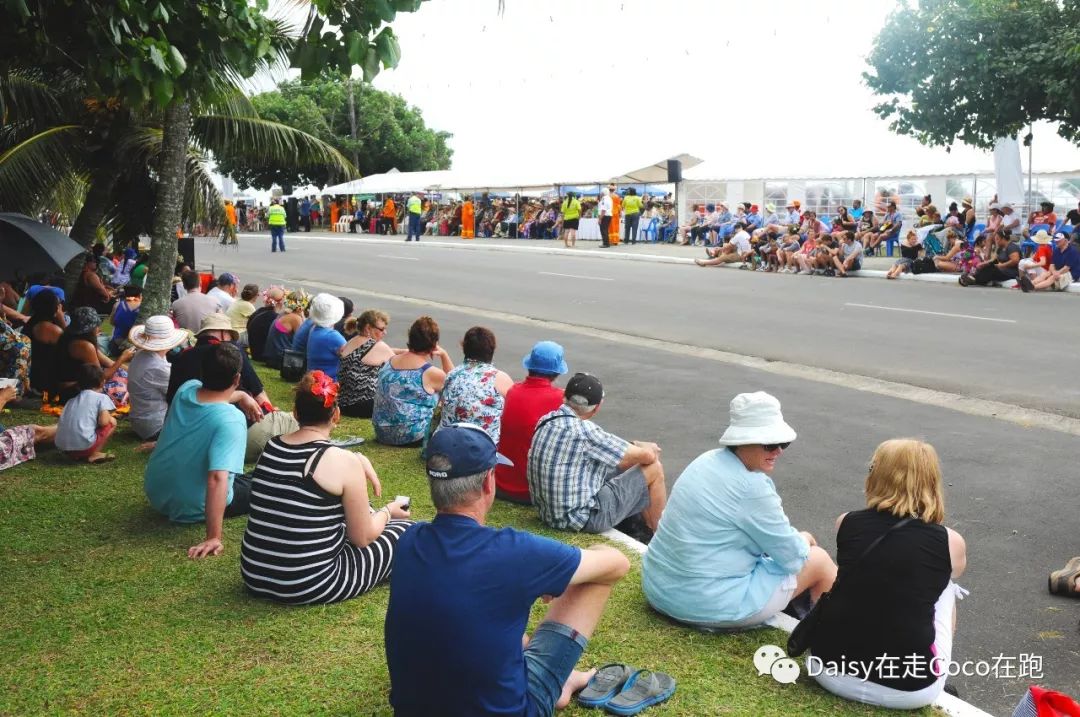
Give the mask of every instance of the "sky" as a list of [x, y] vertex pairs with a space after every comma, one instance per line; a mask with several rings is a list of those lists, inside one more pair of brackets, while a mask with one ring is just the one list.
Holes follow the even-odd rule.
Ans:
[[[734, 178], [926, 174], [993, 170], [992, 155], [960, 145], [951, 154], [896, 135], [871, 111], [876, 99], [862, 83], [866, 53], [896, 0], [664, 0], [506, 0], [505, 14], [497, 14], [497, 0], [428, 0], [417, 13], [400, 14], [393, 24], [403, 52], [399, 66], [376, 77], [375, 87], [400, 94], [422, 111], [428, 126], [453, 133], [454, 169], [504, 176], [520, 174], [573, 178], [616, 175], [684, 151], [706, 160], [713, 178]], [[1035, 126], [1034, 171], [1080, 170], [1080, 149], [1057, 137], [1050, 126]], [[1024, 147], [1022, 159], [1025, 172], [1029, 161]]]

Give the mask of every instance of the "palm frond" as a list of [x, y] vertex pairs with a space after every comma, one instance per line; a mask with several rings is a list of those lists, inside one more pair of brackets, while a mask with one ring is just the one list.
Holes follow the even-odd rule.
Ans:
[[219, 115], [204, 115], [194, 118], [192, 130], [192, 142], [199, 147], [209, 151], [219, 158], [227, 157], [250, 162], [276, 162], [298, 167], [326, 166], [343, 175], [352, 175], [357, 172], [348, 159], [329, 144], [305, 132], [273, 121], [255, 118], [230, 117]]
[[193, 222], [205, 222], [212, 225], [220, 225], [225, 220], [223, 197], [214, 182], [208, 164], [206, 155], [191, 148], [188, 153], [186, 171], [183, 215], [185, 220]]
[[38, 133], [9, 148], [0, 155], [0, 207], [8, 211], [35, 212], [40, 209], [45, 198], [50, 196], [56, 186], [72, 174], [79, 175], [86, 171], [80, 161], [85, 155], [82, 148], [83, 138], [82, 126], [76, 125], [60, 125]]
[[30, 124], [39, 129], [70, 120], [75, 109], [72, 90], [75, 84], [72, 78], [62, 74], [47, 74], [35, 68], [20, 68], [0, 76], [0, 123], [6, 126], [16, 124], [24, 125]]

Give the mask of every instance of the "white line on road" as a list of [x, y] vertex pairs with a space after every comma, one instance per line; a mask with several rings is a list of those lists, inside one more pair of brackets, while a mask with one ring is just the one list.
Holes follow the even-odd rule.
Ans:
[[970, 319], [1004, 323], [1017, 323], [1016, 320], [976, 316], [972, 315], [947, 313], [923, 310], [910, 309], [848, 302], [843, 305], [852, 307], [924, 314], [954, 318]]
[[420, 259], [415, 257], [409, 257], [390, 255], [379, 254], [378, 257], [383, 258], [399, 260], [412, 261], [420, 261]]
[[612, 278], [598, 277], [569, 274], [553, 272], [542, 272], [537, 273], [543, 275], [554, 276], [586, 280], [613, 281], [615, 280]]

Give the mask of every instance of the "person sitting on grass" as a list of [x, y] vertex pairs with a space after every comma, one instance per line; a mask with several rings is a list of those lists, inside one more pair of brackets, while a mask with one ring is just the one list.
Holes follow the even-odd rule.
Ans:
[[264, 350], [261, 357], [264, 363], [275, 369], [281, 369], [283, 351], [292, 349], [292, 344], [296, 334], [304, 324], [307, 310], [310, 302], [310, 296], [301, 288], [290, 292], [284, 297], [282, 304], [282, 313], [272, 322], [267, 334]]
[[[966, 569], [966, 545], [959, 533], [942, 525], [945, 517], [941, 470], [936, 452], [928, 443], [909, 439], [883, 441], [874, 452], [865, 484], [866, 509], [840, 515], [837, 521], [837, 554], [840, 571], [836, 588], [822, 608], [810, 642], [807, 664], [825, 668], [809, 671], [823, 688], [845, 699], [892, 709], [917, 709], [934, 703], [946, 686], [956, 627], [956, 600], [965, 592], [954, 583]], [[856, 666], [856, 674], [838, 674], [827, 667], [841, 663]], [[897, 656], [905, 668], [894, 672], [885, 667], [885, 656]], [[857, 667], [866, 664], [877, 666], [870, 669]]]
[[299, 423], [298, 430], [269, 439], [252, 474], [249, 518], [241, 546], [241, 576], [251, 594], [289, 604], [324, 604], [349, 599], [367, 592], [390, 576], [398, 540], [410, 526], [408, 505], [396, 500], [375, 511], [370, 507], [367, 482], [376, 496], [382, 495], [380, 480], [367, 456], [331, 446], [329, 439], [342, 414], [337, 403], [338, 385], [322, 371], [307, 372], [295, 388], [294, 415]]
[[904, 241], [900, 245], [901, 258], [896, 261], [886, 274], [886, 279], [897, 279], [900, 275], [910, 272], [914, 261], [918, 259], [923, 250], [922, 244], [919, 242], [917, 233], [913, 229], [908, 231]]
[[695, 264], [702, 267], [715, 266], [729, 263], [748, 262], [753, 253], [753, 248], [750, 242], [750, 237], [741, 222], [734, 224], [735, 232], [726, 243], [716, 248], [706, 248], [706, 253], [709, 259], [705, 260], [695, 259]]
[[650, 442], [629, 442], [605, 431], [592, 421], [599, 411], [604, 398], [604, 391], [599, 378], [579, 372], [568, 381], [564, 394], [564, 405], [541, 418], [537, 424], [529, 452], [527, 475], [531, 495], [542, 521], [550, 527], [592, 533], [601, 533], [634, 516], [641, 515], [650, 532], [655, 531], [667, 500], [667, 494], [659, 446]]
[[514, 382], [508, 374], [496, 368], [492, 363], [497, 341], [492, 331], [484, 327], [476, 326], [467, 330], [462, 342], [464, 362], [448, 373], [441, 396], [442, 405], [440, 427], [463, 422], [475, 424], [486, 431], [497, 444], [500, 438], [501, 420], [506, 394]]
[[309, 335], [306, 348], [306, 365], [309, 370], [321, 370], [336, 381], [340, 363], [339, 352], [346, 343], [345, 337], [333, 327], [344, 314], [344, 305], [341, 299], [328, 293], [320, 293], [313, 298], [309, 308], [309, 314], [313, 327]]
[[206, 522], [206, 539], [188, 550], [188, 557], [196, 559], [219, 554], [223, 551], [222, 532], [223, 519], [248, 513], [251, 488], [250, 479], [243, 475], [246, 434], [245, 413], [258, 412], [259, 407], [248, 394], [237, 390], [241, 380], [242, 352], [232, 343], [222, 342], [211, 346], [200, 354], [201, 378], [187, 381], [176, 392], [157, 443], [144, 471], [144, 491], [151, 506], [172, 521], [187, 524]]
[[272, 286], [263, 293], [263, 306], [259, 307], [247, 320], [245, 328], [250, 356], [255, 360], [262, 361], [271, 326], [283, 310], [285, 292], [282, 287]]
[[738, 394], [730, 403], [730, 423], [719, 441], [722, 448], [703, 453], [687, 467], [673, 487], [668, 506], [643, 561], [642, 582], [646, 598], [655, 610], [675, 620], [704, 629], [747, 629], [762, 625], [799, 596], [801, 605], [815, 601], [831, 588], [836, 575], [836, 566], [810, 533], [796, 530], [789, 521], [770, 475], [784, 451], [796, 439], [796, 432], [784, 421], [779, 401], [766, 392]]
[[116, 407], [110, 398], [104, 393], [104, 372], [97, 365], [83, 364], [77, 369], [76, 376], [79, 392], [65, 404], [58, 423], [55, 439], [56, 447], [73, 459], [95, 464], [114, 460], [116, 455], [102, 451], [115, 429], [117, 421], [112, 414]]
[[[204, 317], [194, 345], [173, 358], [167, 394], [167, 399], [171, 405], [181, 385], [190, 380], [202, 378], [203, 357], [217, 345], [224, 343], [235, 344], [239, 334], [233, 329], [230, 321], [223, 313], [215, 312]], [[269, 411], [272, 407], [262, 382], [246, 354], [241, 351], [241, 379], [238, 389], [250, 395], [262, 410]]]
[[1057, 291], [1067, 290], [1072, 282], [1080, 281], [1080, 250], [1075, 243], [1071, 242], [1067, 234], [1059, 232], [1054, 235], [1054, 247], [1051, 262], [1051, 268], [1043, 275], [1033, 282], [1031, 290], [1044, 290], [1051, 289]]
[[[621, 552], [605, 544], [582, 549], [511, 528], [493, 529], [484, 525], [495, 498], [494, 465], [503, 461], [489, 435], [469, 423], [444, 428], [434, 434], [428, 445], [427, 472], [431, 495], [437, 514], [432, 523], [419, 523], [400, 538], [391, 579], [384, 640], [391, 686], [390, 702], [397, 717], [464, 717], [483, 714], [551, 716], [556, 709], [568, 706], [572, 693], [584, 688], [596, 670], [578, 671], [574, 669], [599, 621], [614, 585], [629, 571], [629, 561]], [[550, 604], [546, 614], [531, 636], [524, 636], [533, 604], [539, 599]]]
[[496, 498], [528, 506], [532, 504], [526, 472], [529, 448], [539, 419], [562, 406], [564, 391], [552, 384], [558, 377], [568, 371], [562, 346], [552, 341], [541, 341], [523, 358], [522, 365], [528, 372], [527, 378], [513, 385], [506, 394], [505, 405], [500, 419], [501, 429], [498, 445], [499, 452], [511, 463], [496, 465]]
[[249, 338], [247, 334], [248, 320], [257, 312], [253, 302], [259, 295], [260, 291], [258, 284], [247, 284], [241, 290], [239, 299], [235, 300], [224, 313], [229, 319], [233, 328], [239, 335], [238, 346], [246, 351], [249, 344]]
[[863, 254], [863, 246], [855, 238], [855, 233], [847, 230], [843, 235], [843, 240], [838, 250], [832, 254], [832, 262], [839, 277], [847, 277], [851, 271], [860, 271]]
[[[446, 351], [439, 346], [439, 326], [430, 316], [420, 316], [411, 326], [408, 333], [407, 351], [391, 358], [382, 365], [376, 380], [372, 419], [376, 440], [383, 444], [396, 446], [421, 445], [430, 427], [447, 374], [453, 369], [453, 363]], [[442, 368], [431, 365], [437, 357]]]
[[136, 322], [141, 304], [143, 291], [142, 287], [133, 285], [127, 285], [122, 288], [119, 299], [113, 308], [110, 319], [113, 329], [111, 336], [108, 342], [108, 353], [110, 357], [116, 359], [129, 345], [127, 341], [129, 332]]
[[188, 340], [190, 335], [186, 330], [177, 328], [167, 316], [152, 316], [144, 324], [133, 327], [129, 335], [130, 342], [139, 350], [131, 361], [128, 374], [128, 385], [130, 404], [129, 420], [136, 435], [144, 441], [155, 440], [163, 427], [168, 409], [168, 390], [172, 367], [165, 357], [171, 350]]
[[[0, 423], [0, 470], [4, 470], [34, 459], [36, 455], [35, 445], [54, 441], [57, 429], [57, 425], [43, 426], [31, 424], [15, 426], [6, 428]], [[17, 399], [17, 389], [11, 385], [0, 388], [0, 414], [7, 404]]]

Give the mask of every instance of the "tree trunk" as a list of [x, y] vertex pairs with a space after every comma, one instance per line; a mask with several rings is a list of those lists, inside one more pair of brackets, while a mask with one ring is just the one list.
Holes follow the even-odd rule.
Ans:
[[171, 284], [177, 258], [177, 242], [176, 231], [181, 222], [185, 185], [185, 168], [192, 118], [190, 104], [174, 99], [165, 112], [158, 174], [159, 178], [155, 207], [149, 263], [139, 320], [144, 321], [151, 316], [167, 314], [170, 308]]
[[[69, 237], [83, 247], [89, 249], [95, 242], [98, 229], [108, 208], [117, 179], [115, 167], [104, 171], [98, 171], [94, 173], [83, 205], [72, 226]], [[83, 266], [83, 256], [75, 256], [65, 269], [65, 290], [70, 297], [74, 291]]]

